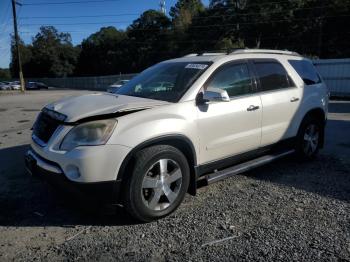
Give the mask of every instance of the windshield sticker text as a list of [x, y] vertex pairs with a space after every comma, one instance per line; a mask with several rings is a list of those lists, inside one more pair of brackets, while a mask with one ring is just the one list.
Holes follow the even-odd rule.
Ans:
[[197, 69], [201, 70], [205, 69], [208, 65], [204, 64], [187, 64], [185, 68], [193, 69]]

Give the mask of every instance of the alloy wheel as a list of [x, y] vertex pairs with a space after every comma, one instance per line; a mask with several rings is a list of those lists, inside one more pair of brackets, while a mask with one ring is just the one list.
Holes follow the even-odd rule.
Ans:
[[158, 211], [163, 210], [167, 208], [178, 198], [180, 191], [182, 183], [182, 173], [179, 164], [173, 160], [169, 159], [160, 159], [149, 168], [145, 175], [143, 179], [142, 186], [142, 198], [143, 202], [149, 209]]
[[316, 124], [311, 124], [306, 127], [304, 135], [303, 148], [305, 155], [309, 156], [313, 155], [316, 151], [318, 147], [319, 139], [319, 129]]

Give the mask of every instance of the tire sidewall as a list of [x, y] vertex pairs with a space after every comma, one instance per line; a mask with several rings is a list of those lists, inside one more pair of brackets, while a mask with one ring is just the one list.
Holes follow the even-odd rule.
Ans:
[[[320, 148], [321, 144], [321, 138], [323, 135], [323, 128], [321, 124], [318, 120], [311, 116], [307, 116], [303, 121], [301, 125], [298, 133], [297, 142], [297, 153], [299, 157], [300, 158], [306, 160], [315, 158]], [[313, 125], [317, 126], [319, 134], [318, 142], [316, 150], [310, 155], [306, 154], [304, 150], [304, 136], [308, 126]]]
[[[190, 178], [190, 172], [187, 160], [183, 154], [178, 150], [176, 148], [168, 147], [168, 149], [163, 149], [160, 151], [141, 162], [137, 162], [134, 170], [132, 174], [130, 186], [130, 200], [132, 205], [138, 212], [142, 219], [146, 221], [155, 219], [163, 217], [173, 212], [181, 203], [188, 189]], [[155, 163], [161, 159], [169, 159], [175, 161], [179, 166], [181, 170], [182, 174], [182, 182], [180, 190], [178, 197], [170, 206], [163, 210], [157, 211], [149, 209], [144, 203], [142, 197], [142, 185], [144, 177], [151, 166]]]

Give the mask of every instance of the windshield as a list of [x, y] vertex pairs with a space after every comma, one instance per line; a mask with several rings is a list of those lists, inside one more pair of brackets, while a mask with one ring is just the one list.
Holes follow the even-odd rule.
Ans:
[[173, 102], [177, 102], [184, 94], [193, 83], [208, 67], [212, 63], [208, 62], [170, 62], [166, 63], [161, 63], [151, 67], [144, 71], [136, 77], [129, 81], [118, 90], [114, 92], [122, 95], [133, 96], [166, 101]]

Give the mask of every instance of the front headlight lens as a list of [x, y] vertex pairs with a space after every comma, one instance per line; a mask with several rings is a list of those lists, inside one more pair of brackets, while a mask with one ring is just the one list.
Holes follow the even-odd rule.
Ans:
[[117, 121], [114, 119], [108, 119], [106, 120], [101, 120], [84, 123], [77, 126], [72, 129], [68, 133], [64, 138], [60, 146], [61, 150], [69, 151], [79, 146], [83, 146], [92, 145], [90, 146], [106, 144], [113, 131]]

